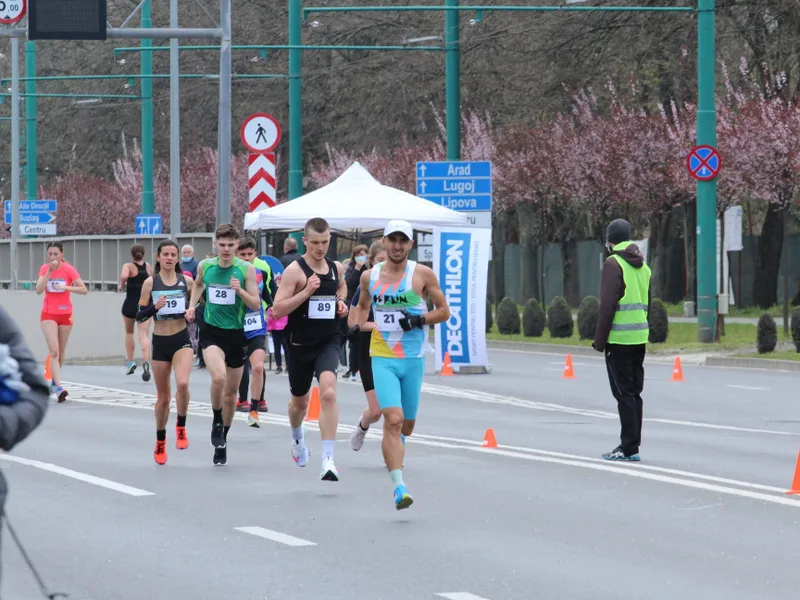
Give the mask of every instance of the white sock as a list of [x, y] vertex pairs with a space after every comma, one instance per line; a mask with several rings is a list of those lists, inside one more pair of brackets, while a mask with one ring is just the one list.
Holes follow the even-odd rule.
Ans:
[[335, 440], [322, 440], [323, 456], [323, 461], [325, 458], [329, 458], [333, 459], [334, 453], [335, 444]]
[[296, 444], [302, 445], [304, 441], [304, 432], [302, 424], [301, 426], [296, 428], [292, 428], [292, 437]]

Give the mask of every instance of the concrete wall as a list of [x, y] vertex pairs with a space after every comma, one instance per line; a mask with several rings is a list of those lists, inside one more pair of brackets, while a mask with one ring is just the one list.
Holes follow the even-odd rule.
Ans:
[[[85, 296], [72, 294], [75, 324], [66, 351], [66, 363], [91, 361], [116, 362], [123, 363], [125, 355], [124, 346], [124, 326], [122, 321], [121, 308], [125, 294], [109, 292], [91, 291]], [[47, 354], [47, 348], [40, 324], [40, 316], [43, 298], [33, 292], [0, 290], [0, 303], [13, 317], [22, 331], [29, 346], [37, 357], [43, 362]], [[141, 352], [137, 343], [135, 359], [141, 360]]]

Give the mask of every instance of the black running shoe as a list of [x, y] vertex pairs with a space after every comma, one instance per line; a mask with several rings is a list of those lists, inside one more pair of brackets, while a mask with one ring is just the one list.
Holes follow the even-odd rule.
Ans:
[[144, 361], [143, 363], [143, 367], [142, 380], [146, 382], [148, 382], [151, 378], [150, 365], [149, 361]]
[[224, 432], [224, 427], [223, 423], [212, 423], [211, 438], [211, 442], [214, 447], [218, 449], [226, 447]]
[[217, 447], [215, 449], [213, 461], [215, 465], [225, 465], [227, 462], [227, 449], [224, 447]]

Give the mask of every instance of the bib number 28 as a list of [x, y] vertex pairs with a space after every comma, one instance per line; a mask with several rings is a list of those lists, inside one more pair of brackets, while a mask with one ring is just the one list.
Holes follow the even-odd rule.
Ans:
[[235, 303], [235, 293], [231, 287], [214, 286], [209, 288], [209, 300], [212, 304], [223, 305], [231, 305]]

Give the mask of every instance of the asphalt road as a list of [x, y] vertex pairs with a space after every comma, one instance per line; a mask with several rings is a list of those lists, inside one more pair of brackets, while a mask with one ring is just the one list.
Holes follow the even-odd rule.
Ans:
[[[599, 458], [618, 442], [618, 423], [601, 358], [575, 357], [576, 379], [562, 379], [564, 355], [492, 351], [493, 374], [441, 377], [431, 372], [426, 378], [417, 431], [408, 441], [404, 478], [416, 502], [406, 512], [394, 510], [391, 484], [381, 458], [378, 425], [360, 453], [349, 449], [348, 436], [364, 405], [360, 384], [340, 382], [341, 424], [336, 452], [340, 482], [320, 482], [320, 434], [309, 424], [306, 438], [313, 455], [307, 469], [297, 468], [289, 455], [290, 433], [286, 419], [287, 377], [269, 375], [267, 399], [271, 408], [260, 429], [247, 428], [240, 414], [229, 437], [228, 466], [212, 466], [207, 372], [192, 372], [188, 451], [175, 451], [171, 415], [167, 466], [154, 464], [153, 385], [116, 367], [66, 367], [71, 397], [64, 405], [53, 404], [43, 427], [0, 462], [11, 487], [8, 514], [49, 585], [74, 600], [209, 599], [263, 600], [414, 599], [489, 600], [754, 599], [794, 597], [796, 532], [800, 499], [783, 493], [791, 483], [800, 442], [796, 374], [683, 365], [685, 382], [671, 382], [672, 362], [648, 362], [642, 464], [610, 464]], [[41, 597], [8, 535], [3, 535], [3, 598], [24, 600]], [[500, 448], [481, 448], [484, 431], [493, 427]]]

